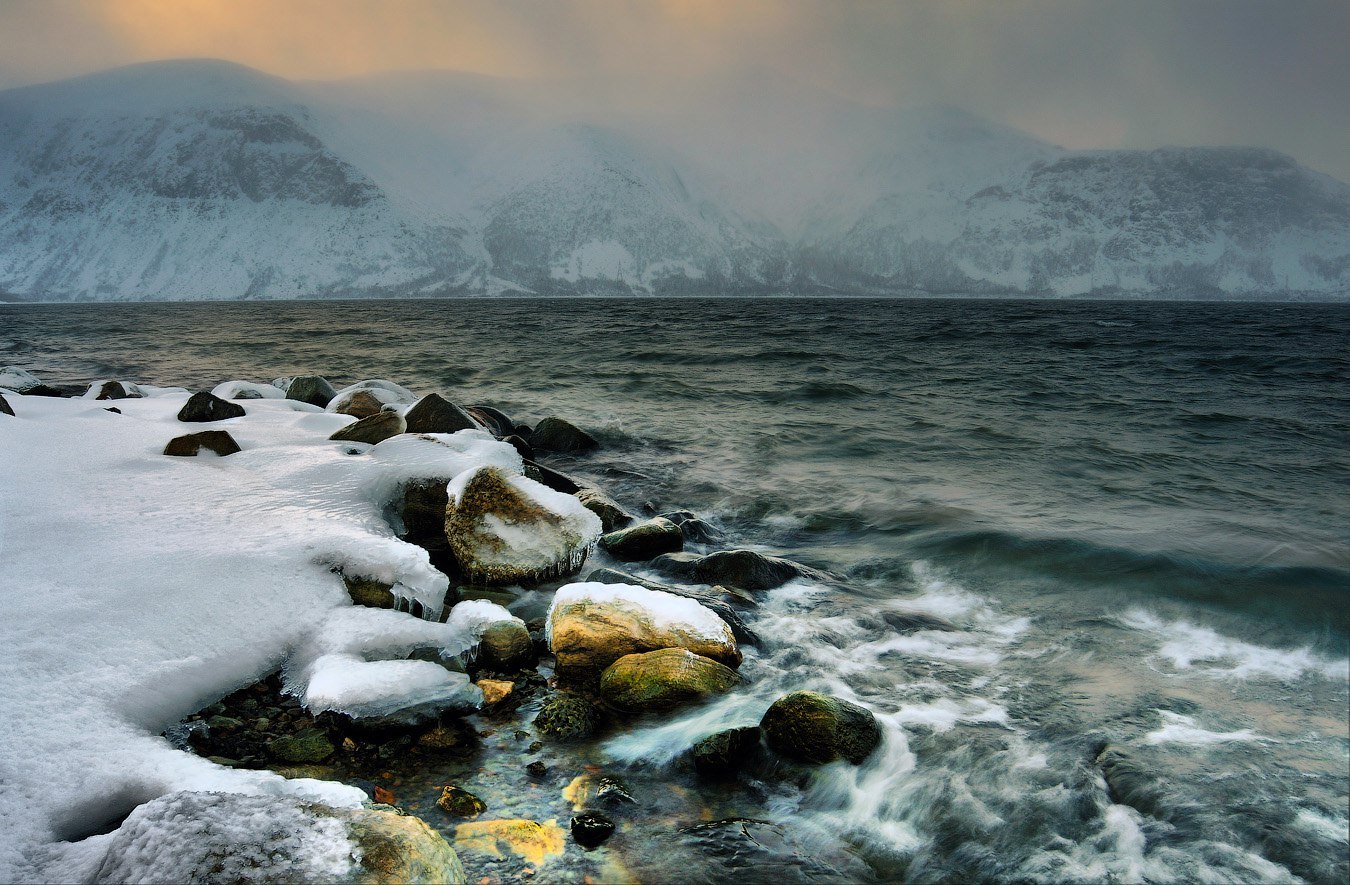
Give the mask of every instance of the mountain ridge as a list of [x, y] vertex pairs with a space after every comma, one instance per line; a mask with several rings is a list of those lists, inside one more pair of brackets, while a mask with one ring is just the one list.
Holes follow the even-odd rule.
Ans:
[[899, 110], [845, 106], [817, 96], [750, 96], [764, 120], [677, 132], [659, 111], [629, 108], [614, 114], [576, 94], [538, 92], [528, 81], [414, 72], [337, 82], [291, 82], [227, 61], [155, 62], [0, 92], [0, 291], [12, 299], [56, 301], [534, 294], [955, 294], [1070, 297], [1340, 298], [1350, 294], [1350, 187], [1273, 150], [1233, 147], [1069, 151], [949, 106]]

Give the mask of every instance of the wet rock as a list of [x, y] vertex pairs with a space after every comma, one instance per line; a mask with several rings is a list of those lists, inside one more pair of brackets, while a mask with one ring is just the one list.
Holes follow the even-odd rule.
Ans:
[[531, 461], [535, 458], [535, 454], [532, 448], [525, 439], [517, 435], [512, 434], [502, 437], [503, 441], [513, 446], [520, 455], [524, 461]]
[[[286, 797], [206, 792], [177, 792], [140, 805], [107, 840], [104, 858], [91, 880], [98, 883], [137, 881], [182, 882], [324, 882], [376, 885], [399, 883], [465, 883], [465, 872], [454, 850], [423, 821], [388, 808], [336, 808]], [[351, 840], [351, 850], [322, 850], [336, 839]], [[229, 825], [249, 821], [267, 821], [266, 826]]]
[[603, 700], [612, 707], [627, 712], [640, 713], [668, 711], [677, 707], [702, 701], [713, 695], [724, 693], [739, 683], [740, 679], [736, 672], [722, 664], [680, 648], [668, 648], [645, 653], [625, 655], [607, 668], [600, 678], [600, 693]]
[[598, 710], [591, 702], [578, 695], [567, 693], [556, 693], [545, 699], [534, 722], [535, 730], [542, 734], [559, 741], [583, 740], [595, 733], [600, 718]]
[[335, 402], [331, 401], [327, 407], [330, 412], [351, 415], [359, 419], [378, 414], [383, 411], [384, 405], [374, 394], [367, 390], [355, 390], [343, 396]]
[[775, 588], [795, 578], [804, 577], [818, 579], [826, 577], [819, 571], [792, 561], [747, 550], [718, 551], [695, 559], [671, 553], [658, 558], [651, 563], [660, 570], [701, 583], [730, 585], [750, 590], [766, 590]]
[[494, 407], [482, 405], [471, 405], [465, 410], [480, 424], [500, 439], [515, 433], [515, 426], [513, 421], [505, 414]]
[[661, 517], [669, 520], [679, 526], [685, 539], [692, 542], [704, 544], [711, 543], [717, 540], [720, 534], [708, 523], [698, 518], [693, 512], [686, 510], [679, 510], [660, 514]]
[[487, 810], [487, 805], [477, 796], [459, 787], [452, 785], [443, 786], [442, 792], [436, 803], [439, 808], [449, 814], [460, 817], [474, 817]]
[[601, 530], [600, 521], [574, 499], [551, 490], [527, 478], [509, 475], [496, 468], [486, 467], [473, 472], [459, 484], [447, 510], [445, 529], [446, 539], [463, 572], [473, 580], [491, 584], [507, 584], [540, 580], [574, 573], [580, 568]]
[[525, 465], [526, 475], [548, 487], [563, 494], [574, 495], [583, 488], [588, 487], [579, 481], [561, 472], [537, 463], [532, 460], [526, 460]]
[[220, 430], [213, 430], [184, 435], [172, 439], [165, 447], [164, 454], [171, 456], [196, 456], [203, 448], [221, 457], [240, 452], [241, 448], [228, 432]]
[[273, 739], [267, 743], [267, 751], [274, 757], [285, 762], [300, 764], [321, 762], [331, 756], [335, 749], [327, 734], [322, 729], [308, 728], [294, 735], [287, 735]]
[[532, 778], [541, 779], [547, 775], [547, 767], [542, 761], [536, 760], [529, 763], [525, 766], [527, 772]]
[[15, 414], [11, 406], [2, 394], [0, 394], [0, 414], [6, 414], [4, 415], [14, 416]]
[[562, 791], [563, 798], [571, 804], [574, 811], [581, 811], [599, 803], [612, 808], [630, 804], [636, 804], [636, 800], [622, 783], [610, 776], [605, 775], [585, 774], [574, 778]]
[[528, 438], [528, 442], [537, 451], [559, 453], [566, 453], [587, 451], [598, 447], [598, 442], [590, 435], [564, 420], [556, 417], [542, 419]]
[[390, 609], [395, 607], [397, 601], [392, 592], [392, 585], [373, 579], [349, 576], [344, 574], [342, 578], [352, 602], [357, 605], [375, 608]]
[[[717, 614], [730, 628], [737, 642], [758, 645], [759, 637], [742, 620], [734, 609], [711, 593], [672, 587], [643, 579], [614, 569], [602, 568], [591, 571], [586, 581], [610, 584], [628, 584], [692, 599]], [[726, 588], [714, 587], [714, 590], [735, 596], [743, 602], [754, 603], [753, 597], [747, 599]]]
[[438, 726], [418, 735], [416, 742], [417, 746], [425, 750], [442, 751], [454, 750], [466, 744], [473, 735], [468, 735], [452, 727]]
[[535, 661], [535, 650], [528, 630], [523, 623], [514, 620], [493, 623], [484, 630], [478, 649], [477, 663], [480, 668], [499, 673], [513, 673], [533, 665]]
[[611, 533], [631, 525], [636, 518], [610, 497], [598, 489], [590, 487], [584, 487], [575, 492], [576, 496], [586, 508], [600, 517], [605, 533]]
[[517, 819], [511, 820], [476, 821], [458, 825], [455, 832], [455, 843], [459, 850], [501, 858], [508, 851], [537, 866], [554, 856], [563, 854], [565, 850], [565, 833], [553, 819], [542, 823], [532, 820]]
[[[93, 399], [100, 400], [117, 400], [131, 398], [142, 398], [142, 393], [131, 391], [119, 381], [109, 380], [101, 383]], [[94, 390], [91, 385], [90, 391]]]
[[200, 423], [217, 421], [244, 416], [246, 412], [244, 408], [236, 403], [220, 398], [208, 392], [200, 391], [191, 396], [176, 416], [179, 421]]
[[725, 730], [709, 736], [695, 743], [690, 751], [696, 770], [703, 775], [713, 777], [724, 777], [733, 775], [740, 770], [759, 753], [761, 741], [761, 729], [757, 726], [752, 726]]
[[507, 680], [479, 679], [475, 683], [483, 693], [483, 703], [485, 708], [494, 706], [511, 696], [514, 690], [514, 683]]
[[1102, 771], [1112, 802], [1132, 807], [1143, 814], [1163, 820], [1170, 820], [1174, 816], [1166, 800], [1166, 781], [1124, 749], [1113, 746], [1105, 746], [1095, 760]]
[[332, 434], [329, 439], [335, 441], [345, 441], [375, 444], [405, 432], [405, 420], [394, 411], [382, 411], [375, 414], [362, 418]]
[[770, 706], [760, 723], [766, 742], [771, 749], [783, 756], [806, 763], [823, 764], [842, 758], [856, 764], [865, 760], [881, 742], [881, 729], [873, 714], [863, 707], [835, 697], [811, 691], [797, 691], [781, 697]]
[[885, 612], [880, 615], [881, 619], [892, 629], [899, 633], [910, 633], [922, 631], [935, 631], [952, 632], [959, 629], [950, 622], [936, 616], [918, 612]]
[[404, 490], [403, 505], [400, 514], [404, 527], [403, 540], [425, 547], [431, 545], [442, 546], [446, 545], [445, 522], [448, 503], [447, 483], [442, 480], [420, 480], [409, 483]]
[[597, 847], [608, 839], [614, 833], [615, 825], [612, 820], [596, 812], [583, 812], [571, 818], [570, 827], [573, 839], [584, 848], [591, 849]]
[[462, 430], [470, 429], [479, 430], [484, 429], [464, 410], [435, 393], [431, 393], [419, 400], [404, 416], [407, 424], [407, 433], [452, 433]]
[[600, 540], [601, 547], [614, 558], [623, 561], [645, 561], [664, 553], [678, 552], [682, 549], [684, 537], [678, 525], [663, 518], [657, 517], [647, 521], [603, 535]]
[[336, 390], [328, 380], [318, 375], [302, 375], [292, 379], [283, 387], [287, 399], [303, 402], [323, 408], [327, 406], [337, 394]]
[[625, 655], [679, 647], [732, 667], [739, 666], [742, 657], [729, 627], [712, 611], [692, 600], [635, 586], [586, 583], [568, 585], [557, 590], [549, 615], [549, 630], [559, 681], [590, 684], [604, 669]]

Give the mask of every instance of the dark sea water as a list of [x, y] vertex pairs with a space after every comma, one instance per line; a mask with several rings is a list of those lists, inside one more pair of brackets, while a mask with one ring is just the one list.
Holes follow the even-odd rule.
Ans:
[[[0, 364], [25, 367], [50, 384], [108, 378], [193, 387], [314, 372], [341, 383], [380, 377], [467, 403], [490, 403], [529, 423], [555, 413], [593, 431], [605, 444], [600, 453], [554, 465], [596, 481], [629, 507], [692, 508], [724, 533], [719, 546], [756, 546], [833, 572], [837, 583], [777, 591], [746, 615], [766, 641], [746, 659], [747, 690], [685, 718], [622, 732], [596, 748], [599, 758], [645, 771], [674, 772], [690, 738], [757, 719], [772, 698], [792, 688], [818, 688], [870, 705], [887, 727], [884, 748], [863, 768], [831, 767], [800, 783], [755, 782], [741, 793], [703, 796], [714, 816], [756, 816], [781, 825], [774, 879], [1346, 881], [1350, 606], [1350, 305], [858, 300], [509, 300], [20, 306], [0, 306]], [[627, 862], [636, 876], [717, 880], [730, 870], [681, 842]]]

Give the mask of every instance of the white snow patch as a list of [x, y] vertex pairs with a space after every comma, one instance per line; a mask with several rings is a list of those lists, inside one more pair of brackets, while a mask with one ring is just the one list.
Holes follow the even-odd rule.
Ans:
[[625, 584], [606, 584], [594, 582], [580, 582], [563, 586], [556, 592], [547, 616], [546, 635], [551, 648], [555, 614], [561, 608], [579, 603], [611, 606], [622, 611], [634, 612], [649, 621], [659, 629], [666, 629], [689, 633], [711, 641], [726, 642], [731, 640], [729, 628], [719, 616], [694, 600], [668, 593]]
[[241, 399], [285, 399], [285, 390], [270, 384], [263, 384], [239, 380], [231, 380], [218, 385], [210, 392], [215, 396], [226, 400]]
[[385, 405], [411, 405], [418, 401], [419, 397], [408, 389], [390, 381], [379, 379], [371, 379], [362, 381], [339, 390], [327, 405], [327, 411], [334, 411], [349, 394], [359, 391], [368, 393]]

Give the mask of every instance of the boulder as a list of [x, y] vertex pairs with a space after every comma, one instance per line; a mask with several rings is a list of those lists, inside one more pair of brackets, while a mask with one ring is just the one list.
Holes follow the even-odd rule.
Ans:
[[130, 398], [140, 398], [144, 396], [138, 391], [129, 390], [121, 381], [109, 380], [99, 384], [96, 391], [93, 384], [87, 394], [92, 392], [94, 400], [116, 400]]
[[729, 626], [737, 642], [758, 645], [760, 641], [756, 633], [745, 624], [734, 609], [711, 593], [672, 587], [647, 580], [610, 568], [592, 570], [585, 580], [607, 584], [627, 584], [672, 594], [693, 600], [714, 612]]
[[611, 556], [621, 561], [647, 561], [661, 554], [681, 551], [683, 546], [683, 535], [678, 525], [660, 517], [656, 517], [647, 521], [603, 535], [600, 539], [600, 546]]
[[344, 408], [357, 393], [365, 393], [362, 402], [368, 403], [372, 400], [379, 403], [381, 408], [391, 405], [398, 406], [412, 405], [418, 401], [419, 397], [408, 389], [387, 380], [373, 379], [359, 382], [337, 391], [325, 409], [330, 412], [352, 413]]
[[596, 812], [583, 812], [571, 817], [570, 826], [574, 841], [586, 849], [592, 849], [599, 846], [611, 836], [615, 829], [615, 823], [607, 817]]
[[376, 444], [404, 432], [405, 420], [394, 411], [382, 411], [357, 421], [338, 430], [328, 438], [334, 441], [346, 441]]
[[729, 627], [712, 611], [693, 600], [667, 593], [624, 584], [577, 583], [561, 587], [556, 593], [548, 614], [547, 633], [555, 657], [558, 680], [590, 684], [610, 665], [626, 655], [670, 648], [683, 648], [731, 667], [739, 667], [742, 657]]
[[177, 415], [177, 420], [185, 422], [212, 422], [245, 416], [246, 412], [244, 408], [236, 403], [226, 400], [204, 391], [199, 391], [191, 396]]
[[473, 405], [465, 409], [476, 421], [488, 429], [498, 438], [503, 438], [515, 433], [515, 424], [507, 415], [495, 408], [483, 405]]
[[865, 708], [842, 699], [812, 691], [797, 691], [781, 697], [770, 706], [760, 723], [767, 745], [778, 754], [798, 761], [815, 764], [827, 763], [842, 758], [858, 765], [881, 743], [882, 731], [873, 714]]
[[511, 445], [521, 456], [524, 461], [528, 462], [533, 460], [535, 456], [533, 450], [523, 438], [513, 433], [502, 438], [503, 441]]
[[196, 456], [203, 448], [221, 456], [225, 456], [240, 452], [241, 448], [235, 440], [228, 432], [221, 430], [211, 430], [180, 436], [171, 440], [164, 449], [164, 454], [171, 456]]
[[527, 459], [524, 463], [526, 475], [549, 488], [564, 494], [573, 495], [585, 487], [583, 483], [561, 472]]
[[496, 622], [485, 629], [479, 645], [476, 663], [482, 669], [500, 673], [513, 673], [531, 666], [535, 661], [535, 651], [528, 629], [518, 620]]
[[21, 394], [28, 394], [32, 389], [45, 386], [36, 376], [24, 369], [13, 366], [8, 366], [0, 369], [0, 387]]
[[544, 700], [534, 722], [534, 728], [541, 734], [560, 741], [584, 740], [594, 734], [601, 717], [594, 704], [579, 695], [559, 692], [552, 695]]
[[500, 703], [511, 697], [515, 688], [514, 683], [508, 680], [480, 679], [475, 682], [483, 694], [483, 704], [486, 709]]
[[680, 648], [667, 648], [646, 653], [626, 655], [609, 666], [600, 678], [600, 695], [608, 705], [622, 711], [638, 713], [667, 711], [684, 705], [701, 701], [712, 695], [727, 692], [741, 681], [736, 672], [722, 664]]
[[739, 771], [759, 752], [761, 741], [761, 731], [758, 725], [725, 730], [706, 737], [693, 745], [690, 752], [695, 768], [700, 774], [711, 777], [726, 777]]
[[392, 584], [373, 579], [348, 576], [344, 574], [342, 578], [353, 604], [372, 608], [391, 609], [396, 607], [397, 600], [392, 591]]
[[566, 453], [587, 451], [598, 447], [598, 442], [590, 435], [564, 420], [556, 417], [551, 417], [543, 419], [528, 437], [529, 444], [537, 451], [559, 453]]
[[240, 380], [231, 380], [217, 385], [210, 393], [223, 399], [234, 400], [285, 399], [285, 394], [284, 390], [270, 384], [262, 384]]
[[585, 507], [600, 517], [605, 532], [610, 533], [630, 525], [635, 521], [635, 517], [610, 497], [598, 489], [590, 487], [585, 487], [578, 490], [575, 494]]
[[168, 794], [138, 807], [106, 841], [105, 856], [91, 880], [98, 883], [138, 881], [171, 882], [325, 882], [370, 885], [397, 883], [466, 883], [466, 876], [455, 851], [424, 821], [389, 808], [337, 808], [287, 797], [186, 791]]
[[409, 433], [453, 433], [464, 429], [482, 430], [483, 428], [464, 410], [435, 393], [431, 393], [420, 400], [404, 415]]
[[775, 588], [795, 578], [804, 577], [820, 580], [828, 577], [819, 571], [792, 561], [747, 550], [734, 550], [718, 552], [695, 558], [662, 555], [651, 564], [663, 571], [701, 583], [730, 585], [750, 590], [766, 590]]
[[3, 394], [0, 394], [0, 414], [6, 414], [4, 415], [14, 416], [15, 414], [12, 408], [8, 402], [4, 397]]
[[327, 406], [337, 394], [336, 390], [328, 380], [320, 376], [314, 375], [302, 375], [289, 380], [284, 387], [286, 399], [303, 402], [323, 408]]
[[404, 487], [403, 505], [400, 514], [404, 527], [403, 540], [422, 546], [443, 546], [445, 542], [445, 522], [448, 503], [447, 483], [442, 480], [415, 480]]
[[679, 510], [658, 514], [662, 517], [680, 526], [682, 532], [686, 540], [696, 543], [712, 543], [719, 537], [719, 533], [708, 523], [698, 518], [693, 512], [686, 510]]
[[351, 415], [358, 418], [365, 418], [382, 412], [385, 405], [368, 390], [356, 390], [342, 397], [336, 397], [328, 403], [327, 410], [335, 413]]
[[559, 493], [523, 476], [511, 475], [496, 467], [483, 467], [460, 474], [450, 484], [445, 529], [446, 539], [462, 571], [472, 580], [492, 584], [506, 584], [540, 580], [572, 574], [580, 568], [601, 532], [600, 520], [570, 495]]

